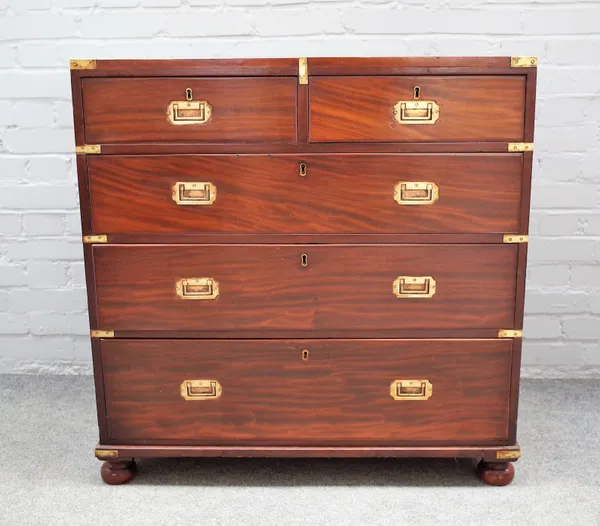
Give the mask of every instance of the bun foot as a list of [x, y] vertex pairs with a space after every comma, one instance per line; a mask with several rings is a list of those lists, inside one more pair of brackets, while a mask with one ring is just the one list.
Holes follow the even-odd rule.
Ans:
[[515, 472], [514, 467], [512, 462], [488, 462], [481, 460], [477, 467], [477, 474], [480, 479], [489, 485], [496, 486], [505, 486], [511, 483], [514, 477]]
[[101, 473], [102, 480], [107, 484], [112, 485], [116, 485], [123, 484], [133, 479], [137, 473], [137, 467], [135, 461], [119, 461], [117, 462], [107, 461], [102, 464]]

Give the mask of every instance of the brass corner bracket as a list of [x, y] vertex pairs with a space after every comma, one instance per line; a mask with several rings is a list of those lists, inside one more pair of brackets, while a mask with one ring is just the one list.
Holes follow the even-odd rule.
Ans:
[[87, 235], [82, 237], [82, 242], [88, 244], [107, 243], [108, 241], [107, 235]]
[[503, 243], [528, 243], [528, 235], [514, 234], [505, 234], [503, 237]]
[[308, 84], [308, 72], [307, 57], [300, 57], [299, 60], [299, 84]]
[[100, 460], [113, 459], [117, 457], [118, 457], [118, 452], [117, 450], [95, 449], [95, 457]]
[[508, 143], [507, 147], [507, 151], [510, 152], [533, 152], [534, 150], [534, 143]]
[[521, 56], [519, 57], [511, 57], [511, 67], [537, 67], [538, 61], [537, 57], [533, 56]]
[[112, 330], [91, 330], [89, 335], [93, 338], [114, 338], [114, 331]]
[[520, 450], [507, 450], [505, 451], [497, 451], [496, 454], [496, 458], [499, 459], [518, 459], [522, 456]]
[[97, 60], [89, 60], [75, 59], [70, 61], [70, 70], [93, 70], [97, 68]]
[[521, 330], [507, 329], [502, 329], [498, 331], [498, 338], [522, 338], [523, 336], [523, 331]]
[[100, 154], [101, 152], [101, 145], [83, 145], [81, 146], [76, 146], [76, 153], [79, 154]]

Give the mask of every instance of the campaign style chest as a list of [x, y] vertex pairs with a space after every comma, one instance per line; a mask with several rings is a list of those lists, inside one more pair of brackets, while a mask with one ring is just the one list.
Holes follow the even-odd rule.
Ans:
[[133, 478], [136, 458], [205, 456], [312, 457], [463, 457], [477, 459], [480, 478], [493, 485], [509, 484], [520, 452], [516, 439], [537, 61], [534, 57], [476, 58], [329, 58], [214, 60], [71, 60], [77, 162], [100, 441], [94, 454], [104, 462], [101, 477], [111, 485]]

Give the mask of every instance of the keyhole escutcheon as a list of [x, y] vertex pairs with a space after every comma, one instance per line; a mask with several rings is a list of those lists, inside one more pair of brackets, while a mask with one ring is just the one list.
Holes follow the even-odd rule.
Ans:
[[193, 100], [193, 92], [191, 88], [186, 88], [185, 92], [186, 94], [186, 100], [189, 101]]
[[308, 361], [309, 357], [309, 351], [307, 350], [303, 350], [302, 353], [302, 360], [304, 361]]
[[308, 258], [307, 254], [302, 254], [301, 257], [301, 266], [303, 267], [307, 267], [308, 263]]
[[300, 176], [305, 177], [307, 174], [307, 164], [303, 162], [299, 164], [299, 170]]
[[415, 86], [414, 89], [414, 99], [418, 99], [420, 98], [420, 94], [421, 88], [419, 86]]

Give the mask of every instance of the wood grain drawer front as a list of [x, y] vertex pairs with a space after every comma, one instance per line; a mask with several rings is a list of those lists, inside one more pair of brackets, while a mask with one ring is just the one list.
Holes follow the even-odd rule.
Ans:
[[[99, 327], [120, 331], [150, 330], [314, 330], [443, 329], [495, 329], [513, 326], [518, 245], [320, 245], [166, 245], [162, 246], [118, 245], [94, 245], [93, 250]], [[197, 298], [182, 297], [181, 279], [211, 279], [212, 283], [191, 281], [189, 297], [197, 293]], [[217, 286], [219, 294], [207, 301], [195, 301], [215, 294]], [[398, 280], [404, 276], [415, 278]]]
[[[93, 231], [105, 233], [260, 233], [301, 234], [354, 233], [495, 233], [520, 232], [519, 215], [521, 196], [522, 154], [491, 154], [305, 155], [202, 155], [89, 157], [88, 164]], [[199, 189], [212, 184], [212, 202], [207, 193], [180, 203], [176, 198], [192, 183]], [[436, 193], [426, 191], [427, 186], [434, 188]]]
[[[217, 445], [236, 444], [344, 444], [348, 445], [459, 444], [504, 444], [508, 437], [509, 389], [512, 341], [493, 340], [214, 340], [104, 340], [100, 343], [109, 436], [114, 443], [200, 443]], [[408, 395], [399, 401], [391, 396], [391, 383], [401, 379], [426, 380], [431, 386], [429, 399], [418, 399], [415, 388], [400, 389]], [[211, 379], [220, 389], [218, 398], [215, 390], [200, 389], [189, 398], [182, 396], [181, 384], [186, 381]]]
[[[433, 141], [496, 141], [517, 142], [523, 140], [525, 91], [525, 76], [435, 76], [413, 77], [405, 76], [357, 77], [312, 77], [309, 84], [310, 104], [310, 122], [309, 141], [314, 142], [410, 142]], [[414, 102], [420, 102], [423, 108], [413, 109]], [[417, 86], [419, 99], [414, 99]]]
[[[83, 78], [83, 95], [86, 143], [161, 142], [169, 141], [188, 142], [263, 142], [292, 143], [296, 141], [297, 112], [296, 107], [297, 79], [292, 77], [268, 78], [193, 78]], [[186, 107], [188, 95], [192, 98], [190, 109]]]

